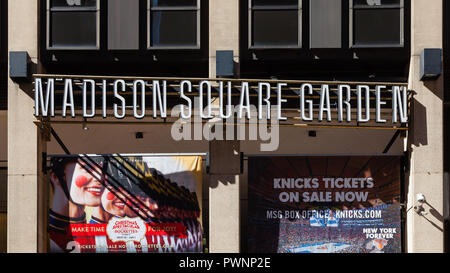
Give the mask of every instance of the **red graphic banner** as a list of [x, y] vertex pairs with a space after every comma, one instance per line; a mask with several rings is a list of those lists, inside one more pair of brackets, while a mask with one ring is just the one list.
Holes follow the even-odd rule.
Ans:
[[[146, 223], [146, 231], [145, 235], [148, 236], [156, 235], [180, 236], [180, 238], [187, 238], [186, 233], [186, 227], [181, 223]], [[71, 224], [68, 231], [73, 236], [86, 236], [84, 237], [93, 236], [107, 236], [107, 224]]]

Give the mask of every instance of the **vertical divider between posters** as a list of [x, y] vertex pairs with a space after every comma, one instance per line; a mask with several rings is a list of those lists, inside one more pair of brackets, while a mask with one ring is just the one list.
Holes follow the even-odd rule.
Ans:
[[206, 173], [209, 174], [210, 172], [210, 154], [208, 151], [206, 154]]
[[47, 175], [47, 154], [46, 152], [42, 152], [42, 163], [41, 161], [42, 173], [46, 175]]
[[405, 189], [405, 185], [406, 181], [405, 178], [405, 174], [408, 170], [408, 154], [406, 151], [403, 156], [400, 159], [400, 192], [401, 214], [401, 252], [403, 253], [406, 248], [405, 232], [406, 230], [406, 221], [407, 207], [405, 199], [405, 193], [406, 195]]
[[242, 152], [240, 152], [240, 174], [243, 174], [244, 172], [244, 153]]

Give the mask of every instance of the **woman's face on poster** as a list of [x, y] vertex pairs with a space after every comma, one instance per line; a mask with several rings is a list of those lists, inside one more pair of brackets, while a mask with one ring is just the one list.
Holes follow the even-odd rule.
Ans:
[[77, 162], [66, 165], [65, 169], [66, 177], [71, 198], [75, 204], [94, 207], [99, 206], [101, 201], [101, 197], [104, 191], [104, 187], [101, 182], [102, 174], [101, 166], [90, 164], [89, 165], [81, 161], [77, 161]]
[[115, 216], [122, 217], [126, 216], [126, 209], [125, 211], [126, 205], [127, 200], [125, 196], [125, 195], [117, 191], [112, 188], [106, 188], [103, 193], [101, 197], [101, 202], [104, 210], [109, 213]]
[[155, 217], [154, 211], [158, 209], [158, 204], [154, 201], [144, 193], [138, 193], [128, 200], [126, 209], [127, 211], [127, 215], [130, 217], [136, 217], [138, 216], [144, 219], [152, 217]]
[[127, 203], [125, 209], [126, 215], [131, 218], [138, 217], [137, 211], [138, 213], [138, 211], [135, 205], [133, 203], [137, 201], [133, 198], [128, 198]]

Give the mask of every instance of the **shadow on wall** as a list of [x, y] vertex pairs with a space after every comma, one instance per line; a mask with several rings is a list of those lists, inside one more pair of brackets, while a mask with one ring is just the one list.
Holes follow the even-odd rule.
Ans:
[[414, 98], [413, 98], [411, 106], [411, 111], [412, 115], [411, 120], [411, 128], [410, 132], [412, 132], [411, 137], [409, 140], [409, 143], [415, 146], [424, 146], [428, 145], [428, 140], [427, 135], [428, 137], [427, 124], [427, 111], [426, 107]]
[[[32, 99], [34, 100], [34, 85], [30, 75], [30, 78], [27, 80], [21, 80], [16, 83], [18, 84], [20, 89]], [[38, 73], [38, 64], [33, 62], [30, 62], [29, 64], [30, 74], [32, 75], [36, 73]]]
[[[412, 116], [411, 119], [411, 125], [412, 139], [410, 139], [410, 144], [417, 146], [423, 146], [428, 145], [428, 139], [427, 137], [429, 132], [427, 130], [427, 108], [413, 97], [411, 109]], [[424, 86], [432, 93], [441, 100], [443, 100], [443, 77], [439, 77], [438, 79], [432, 80], [423, 81]], [[430, 132], [431, 134], [434, 132]]]
[[224, 185], [235, 184], [236, 182], [235, 178], [242, 173], [241, 166], [240, 142], [236, 141], [222, 141], [214, 140], [209, 142], [209, 146], [210, 156], [211, 159], [209, 168], [210, 178], [209, 187], [214, 189], [218, 187], [219, 183], [221, 183]]
[[440, 99], [443, 100], [444, 98], [444, 94], [442, 86], [443, 86], [443, 78], [442, 76], [438, 78], [433, 80], [424, 80], [423, 82], [424, 86], [428, 89], [435, 95]]

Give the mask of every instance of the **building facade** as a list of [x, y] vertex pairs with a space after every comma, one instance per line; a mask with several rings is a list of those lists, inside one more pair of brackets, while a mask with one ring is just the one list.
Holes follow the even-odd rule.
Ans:
[[[51, 187], [49, 182], [48, 161], [50, 155], [130, 154], [200, 155], [203, 159], [201, 208], [204, 248], [211, 252], [252, 252], [252, 228], [255, 188], [253, 158], [326, 157], [398, 157], [400, 162], [398, 191], [400, 251], [408, 253], [448, 251], [448, 182], [446, 94], [448, 43], [448, 2], [440, 0], [226, 0], [185, 0], [181, 1], [153, 0], [15, 0], [1, 2], [1, 62], [2, 70], [0, 98], [0, 200], [1, 250], [7, 252], [49, 252], [48, 216]], [[173, 138], [173, 127], [178, 117], [161, 115], [162, 110], [148, 106], [148, 116], [136, 119], [136, 110], [128, 101], [133, 101], [133, 93], [125, 93], [126, 104], [122, 116], [116, 110], [119, 103], [109, 88], [102, 105], [99, 100], [92, 116], [83, 115], [82, 89], [73, 90], [74, 110], [67, 112], [67, 80], [72, 80], [76, 89], [83, 85], [83, 79], [91, 79], [96, 88], [122, 80], [131, 87], [141, 80], [148, 84], [163, 80], [168, 86], [167, 104], [170, 108], [176, 105], [183, 81], [188, 82], [196, 93], [211, 86], [213, 96], [208, 98], [215, 112], [221, 110], [217, 96], [220, 81], [234, 83], [231, 93], [235, 104], [242, 104], [242, 89], [248, 83], [250, 90], [249, 99], [255, 106], [260, 83], [269, 83], [269, 101], [284, 106], [277, 115], [287, 118], [272, 126], [279, 132], [278, 146], [271, 150], [260, 149], [267, 140], [234, 137], [227, 140], [198, 138], [179, 140]], [[348, 120], [343, 122], [339, 104], [329, 106], [330, 120], [323, 119], [323, 86], [330, 87], [332, 102], [344, 84], [356, 100], [348, 104]], [[379, 121], [401, 114], [388, 98], [393, 91], [376, 95], [379, 86], [404, 88], [408, 90], [407, 122]], [[55, 115], [36, 113], [36, 82], [43, 81], [43, 94], [51, 79], [55, 80]], [[305, 109], [298, 90], [311, 83], [311, 104], [314, 121], [303, 120]], [[370, 92], [365, 122], [359, 109], [361, 86], [366, 86]], [[385, 196], [390, 189], [378, 189], [380, 196]], [[378, 108], [380, 96], [387, 101]], [[437, 66], [436, 74], [427, 71]], [[334, 166], [327, 162], [326, 172]]]

